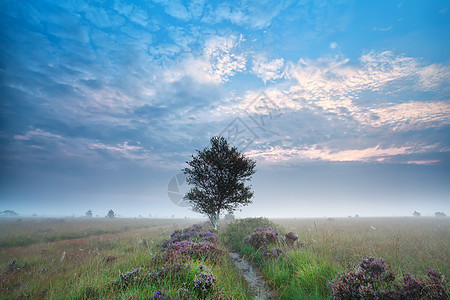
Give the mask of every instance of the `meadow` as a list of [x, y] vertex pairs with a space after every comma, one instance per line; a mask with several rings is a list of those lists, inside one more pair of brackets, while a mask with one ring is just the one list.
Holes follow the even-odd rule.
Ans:
[[[370, 256], [384, 259], [392, 272], [398, 277], [408, 273], [420, 277], [426, 276], [428, 267], [434, 268], [446, 277], [450, 276], [450, 218], [409, 218], [276, 219], [270, 220], [260, 218], [237, 220], [229, 224], [222, 223], [216, 236], [206, 224], [200, 229], [181, 230], [205, 220], [177, 219], [101, 219], [91, 218], [41, 219], [6, 219], [0, 221], [0, 299], [170, 299], [253, 299], [256, 295], [249, 288], [227, 252], [235, 251], [260, 269], [267, 283], [280, 299], [332, 299], [330, 284], [340, 273], [350, 271], [364, 258]], [[269, 245], [267, 250], [256, 249], [244, 241], [254, 227], [267, 226], [279, 230], [281, 236], [291, 231], [298, 235], [301, 246], [292, 248], [284, 243]]]

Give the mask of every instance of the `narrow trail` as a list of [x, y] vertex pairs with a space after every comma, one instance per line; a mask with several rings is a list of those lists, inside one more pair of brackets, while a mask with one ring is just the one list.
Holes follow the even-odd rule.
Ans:
[[252, 266], [249, 262], [242, 258], [240, 254], [233, 252], [229, 252], [230, 255], [234, 264], [240, 271], [244, 279], [247, 283], [255, 299], [266, 300], [276, 300], [278, 299], [276, 295], [266, 284], [264, 279], [257, 269]]

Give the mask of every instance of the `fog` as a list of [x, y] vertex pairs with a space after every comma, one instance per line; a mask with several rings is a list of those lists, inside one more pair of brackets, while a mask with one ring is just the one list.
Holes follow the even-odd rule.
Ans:
[[50, 4], [17, 2], [4, 5], [1, 29], [0, 193], [0, 211], [13, 210], [21, 216], [84, 216], [87, 209], [102, 219], [111, 208], [119, 217], [200, 218], [181, 199], [188, 188], [184, 181], [169, 185], [196, 151], [207, 146], [212, 136], [222, 135], [248, 157], [256, 161], [256, 173], [250, 183], [254, 192], [253, 203], [235, 211], [236, 217], [311, 218], [361, 216], [411, 216], [415, 210], [425, 216], [434, 216], [435, 212], [450, 213], [450, 118], [449, 11], [446, 3], [440, 1], [407, 3], [381, 2], [327, 3], [326, 8], [313, 3], [217, 4], [192, 6], [172, 3], [130, 3], [128, 7], [115, 3], [75, 5], [66, 1]]

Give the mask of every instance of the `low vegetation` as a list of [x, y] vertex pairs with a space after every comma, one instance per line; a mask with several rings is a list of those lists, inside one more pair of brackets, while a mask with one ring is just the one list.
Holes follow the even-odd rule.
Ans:
[[448, 299], [450, 220], [446, 218], [411, 218], [396, 218], [374, 219], [359, 218], [335, 219], [270, 220], [262, 218], [240, 219], [222, 225], [218, 233], [205, 225], [192, 225], [199, 220], [109, 219], [31, 219], [2, 221], [0, 235], [0, 298], [85, 299], [252, 299], [252, 295], [227, 251], [237, 252], [260, 269], [267, 283], [280, 299], [411, 299]]

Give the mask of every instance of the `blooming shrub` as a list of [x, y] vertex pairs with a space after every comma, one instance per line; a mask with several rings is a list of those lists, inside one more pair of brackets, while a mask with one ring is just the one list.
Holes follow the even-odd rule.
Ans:
[[433, 299], [448, 299], [448, 282], [444, 275], [434, 269], [428, 269], [427, 274], [428, 279], [425, 283], [425, 289], [427, 296], [428, 296]]
[[202, 227], [196, 224], [183, 230], [176, 230], [171, 234], [169, 239], [164, 241], [160, 246], [163, 248], [166, 248], [175, 243], [183, 241], [200, 242], [208, 242], [216, 244], [220, 241], [219, 240], [218, 235], [209, 231], [205, 232], [202, 232]]
[[210, 242], [199, 242], [197, 243], [189, 241], [180, 241], [169, 245], [164, 253], [163, 258], [168, 261], [179, 261], [184, 262], [190, 258], [194, 258], [201, 259], [206, 258], [213, 261], [221, 255], [223, 251], [214, 244]]
[[443, 275], [433, 269], [429, 269], [425, 280], [415, 278], [409, 274], [405, 274], [398, 285], [395, 279], [395, 275], [389, 271], [383, 259], [378, 260], [372, 257], [367, 257], [359, 264], [357, 269], [346, 273], [340, 274], [331, 284], [332, 295], [337, 299], [448, 299], [447, 292], [447, 282]]
[[194, 289], [198, 292], [202, 293], [203, 294], [211, 291], [212, 290], [217, 279], [216, 278], [213, 274], [208, 271], [205, 271], [195, 276], [194, 283]]
[[158, 290], [151, 295], [149, 299], [152, 300], [166, 300], [170, 299], [170, 298], [166, 292], [161, 290]]
[[256, 228], [255, 228], [250, 235], [244, 239], [244, 242], [249, 244], [253, 247], [258, 249], [260, 248], [264, 248], [269, 244], [274, 244], [278, 242], [279, 240], [279, 236], [280, 232], [271, 228], [264, 226]]

